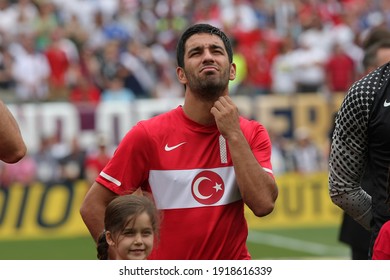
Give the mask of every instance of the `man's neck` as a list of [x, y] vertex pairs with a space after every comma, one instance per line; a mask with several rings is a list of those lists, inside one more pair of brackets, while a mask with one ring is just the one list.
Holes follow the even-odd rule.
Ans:
[[194, 96], [187, 96], [182, 107], [184, 112], [187, 117], [193, 121], [202, 125], [211, 125], [215, 123], [215, 121], [214, 117], [210, 112], [211, 109], [214, 103], [215, 102], [208, 102], [202, 101], [193, 97]]

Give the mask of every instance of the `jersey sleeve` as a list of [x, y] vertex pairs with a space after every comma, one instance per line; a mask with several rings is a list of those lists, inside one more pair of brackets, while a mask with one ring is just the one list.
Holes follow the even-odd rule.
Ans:
[[335, 127], [333, 134], [330, 154], [329, 159], [329, 193], [333, 202], [366, 228], [369, 229], [372, 216], [371, 209], [371, 197], [362, 188], [360, 183], [364, 170], [368, 152], [367, 145], [368, 127], [370, 111], [373, 103], [375, 88], [371, 82], [373, 79], [377, 79], [380, 72], [374, 71], [357, 82], [352, 86], [346, 95], [336, 116]]
[[115, 151], [111, 159], [99, 175], [96, 181], [119, 195], [131, 193], [138, 189], [139, 187], [143, 187], [147, 184], [148, 172], [149, 169], [147, 165], [149, 162], [150, 142], [148, 139], [147, 134], [141, 123], [139, 123], [129, 131], [122, 140]]
[[271, 160], [271, 151], [272, 147], [270, 138], [268, 133], [264, 126], [256, 122], [252, 121], [252, 134], [249, 138], [249, 144], [254, 155], [257, 160], [264, 170], [274, 178], [272, 167]]

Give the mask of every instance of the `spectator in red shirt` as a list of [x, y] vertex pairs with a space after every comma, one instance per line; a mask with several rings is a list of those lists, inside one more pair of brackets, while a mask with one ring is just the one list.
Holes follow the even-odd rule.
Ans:
[[97, 149], [90, 152], [88, 154], [85, 161], [85, 173], [88, 184], [90, 187], [98, 175], [108, 162], [111, 158], [110, 154], [107, 150], [107, 141], [101, 136], [99, 136], [97, 142]]
[[49, 99], [54, 100], [59, 100], [68, 99], [68, 92], [66, 82], [66, 75], [70, 65], [70, 62], [65, 51], [61, 45], [61, 33], [58, 29], [52, 32], [51, 37], [51, 42], [47, 48], [44, 52], [47, 58], [50, 67], [49, 86], [50, 86]]
[[353, 60], [345, 51], [342, 45], [336, 43], [333, 47], [333, 51], [331, 55], [325, 64], [325, 68], [328, 88], [332, 93], [339, 92], [345, 93], [356, 79], [357, 77], [356, 69], [357, 69]]
[[254, 63], [248, 63], [248, 74], [246, 80], [247, 85], [252, 89], [253, 95], [266, 94], [270, 93], [272, 84], [272, 79], [271, 72], [272, 64], [275, 53], [269, 47], [269, 43], [265, 41], [261, 40], [256, 43], [253, 47], [246, 49], [243, 52], [246, 57], [246, 61], [256, 62]]
[[72, 72], [72, 84], [69, 96], [69, 101], [75, 104], [80, 104], [97, 105], [100, 101], [101, 96], [101, 92], [99, 88], [87, 77], [82, 74], [80, 67], [75, 65], [72, 69], [71, 74]]

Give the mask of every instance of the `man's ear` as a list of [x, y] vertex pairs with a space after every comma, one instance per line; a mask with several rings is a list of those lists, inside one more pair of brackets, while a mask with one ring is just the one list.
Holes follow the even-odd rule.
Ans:
[[236, 65], [235, 63], [231, 63], [230, 71], [229, 80], [234, 80], [236, 77]]
[[183, 68], [179, 67], [177, 67], [176, 70], [176, 74], [178, 79], [181, 84], [185, 84], [187, 83], [187, 79]]

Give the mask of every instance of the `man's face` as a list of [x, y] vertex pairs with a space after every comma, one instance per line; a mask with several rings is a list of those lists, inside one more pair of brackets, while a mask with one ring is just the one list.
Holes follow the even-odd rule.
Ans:
[[380, 48], [382, 49], [378, 49], [377, 54], [377, 59], [378, 67], [381, 66], [386, 63], [390, 61], [390, 48]]
[[229, 80], [233, 80], [235, 77], [235, 65], [229, 63], [228, 55], [221, 39], [217, 35], [205, 34], [195, 34], [188, 39], [185, 46], [184, 63], [184, 69], [178, 70], [184, 72], [185, 78], [179, 80], [186, 85], [191, 91], [200, 97], [207, 100], [214, 100], [222, 94], [227, 88]]

